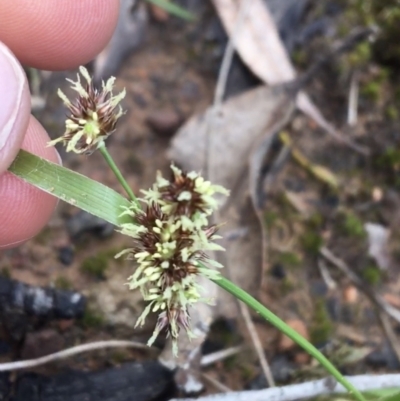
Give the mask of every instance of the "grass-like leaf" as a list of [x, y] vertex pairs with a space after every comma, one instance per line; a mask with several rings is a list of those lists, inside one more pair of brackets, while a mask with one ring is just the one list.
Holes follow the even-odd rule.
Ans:
[[192, 13], [177, 5], [167, 0], [147, 0], [148, 2], [153, 4], [180, 18], [191, 21], [195, 19], [195, 17]]
[[367, 400], [376, 401], [399, 401], [400, 399], [400, 388], [394, 388], [392, 389], [383, 389], [377, 390], [366, 392]]
[[20, 150], [15, 160], [9, 168], [9, 171], [26, 182], [46, 192], [51, 194], [64, 201], [118, 226], [122, 223], [129, 222], [129, 216], [119, 217], [122, 211], [122, 206], [129, 206], [130, 202], [125, 198], [110, 188], [100, 183], [89, 178], [41, 158], [26, 151]]

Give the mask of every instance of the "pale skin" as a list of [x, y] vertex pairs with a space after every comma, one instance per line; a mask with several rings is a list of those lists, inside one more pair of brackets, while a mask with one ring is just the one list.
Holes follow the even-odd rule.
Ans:
[[0, 249], [12, 248], [21, 244], [38, 233], [50, 218], [57, 204], [56, 198], [24, 183], [6, 171], [21, 147], [22, 148], [59, 164], [60, 160], [54, 148], [45, 146], [49, 140], [48, 134], [41, 125], [30, 113], [30, 96], [27, 81], [20, 64], [46, 70], [63, 70], [72, 69], [93, 59], [106, 45], [110, 39], [116, 24], [118, 16], [119, 0], [65, 0], [61, 1], [47, 0], [0, 0], [0, 14], [2, 18], [0, 26]]

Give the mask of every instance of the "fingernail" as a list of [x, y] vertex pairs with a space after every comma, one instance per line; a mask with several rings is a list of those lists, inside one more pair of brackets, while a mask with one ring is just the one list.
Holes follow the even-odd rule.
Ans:
[[22, 68], [10, 51], [4, 44], [0, 43], [0, 127], [0, 151], [4, 148], [7, 142], [17, 118], [21, 103], [24, 89], [24, 73]]

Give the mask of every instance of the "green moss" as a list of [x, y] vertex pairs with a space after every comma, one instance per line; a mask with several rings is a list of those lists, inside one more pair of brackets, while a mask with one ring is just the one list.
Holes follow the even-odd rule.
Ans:
[[84, 314], [80, 321], [81, 324], [86, 328], [98, 328], [104, 325], [104, 319], [102, 315], [98, 312], [93, 310], [89, 307], [87, 306], [85, 310]]
[[8, 267], [3, 267], [0, 271], [0, 275], [3, 277], [7, 278], [11, 278], [11, 269]]
[[299, 49], [293, 51], [291, 56], [293, 61], [295, 65], [299, 67], [303, 67], [307, 65], [307, 55], [305, 51], [301, 49]]
[[362, 271], [362, 276], [365, 281], [371, 285], [375, 285], [379, 284], [382, 280], [382, 273], [380, 269], [375, 265], [371, 264]]
[[398, 149], [394, 147], [389, 147], [382, 155], [378, 157], [376, 161], [378, 166], [380, 167], [393, 169], [397, 170], [397, 169], [400, 165], [400, 149]]
[[333, 325], [330, 319], [329, 314], [326, 307], [323, 299], [317, 299], [314, 309], [314, 314], [310, 329], [310, 338], [311, 342], [315, 345], [320, 345], [324, 344], [329, 341], [332, 335], [333, 331]]
[[397, 107], [393, 105], [388, 105], [385, 111], [385, 114], [387, 118], [393, 121], [397, 120], [399, 117], [399, 112]]
[[349, 62], [352, 67], [357, 67], [361, 65], [364, 65], [370, 61], [371, 57], [371, 46], [369, 42], [364, 42], [360, 44], [348, 55]]
[[249, 364], [244, 364], [243, 362], [238, 365], [240, 370], [242, 380], [245, 382], [247, 382], [251, 380], [254, 376], [254, 368]]
[[229, 357], [224, 360], [223, 363], [224, 370], [229, 371], [231, 371], [237, 369], [238, 363], [238, 357], [234, 355], [234, 356]]
[[55, 287], [61, 290], [69, 290], [72, 288], [72, 284], [67, 278], [63, 276], [60, 276], [55, 279], [54, 284]]
[[366, 237], [366, 234], [363, 223], [355, 214], [351, 212], [347, 212], [344, 217], [341, 227], [344, 234], [349, 236], [358, 238], [363, 239]]
[[323, 226], [324, 220], [323, 214], [316, 212], [309, 217], [307, 221], [307, 225], [311, 228], [315, 229], [319, 229]]
[[303, 234], [301, 238], [301, 243], [305, 251], [306, 251], [314, 255], [318, 254], [320, 249], [323, 245], [324, 244], [324, 240], [323, 239], [319, 233], [313, 230], [309, 230]]
[[278, 218], [278, 214], [276, 212], [272, 211], [266, 211], [264, 215], [264, 219], [265, 225], [269, 228], [271, 228], [276, 222]]
[[280, 291], [282, 296], [284, 296], [292, 292], [295, 288], [296, 287], [293, 281], [288, 277], [285, 277], [281, 280], [280, 285]]
[[[400, 10], [398, 0], [340, 0], [345, 10], [344, 17], [341, 25], [348, 27], [358, 26], [362, 25], [366, 26], [377, 25], [380, 31], [377, 40], [371, 44], [371, 56], [378, 61], [385, 63], [400, 63], [400, 49], [398, 45], [398, 39], [400, 36]], [[361, 55], [366, 57], [365, 50], [361, 50]]]
[[379, 82], [373, 80], [361, 86], [361, 91], [360, 89], [361, 94], [370, 100], [376, 102], [380, 99], [382, 92], [382, 84]]
[[80, 267], [81, 272], [82, 272], [98, 279], [105, 279], [105, 272], [107, 269], [109, 264], [110, 256], [107, 252], [103, 253], [105, 252], [86, 258], [82, 263]]
[[302, 260], [300, 256], [293, 252], [280, 252], [278, 256], [277, 255], [277, 260], [282, 264], [291, 267], [299, 266], [301, 264]]

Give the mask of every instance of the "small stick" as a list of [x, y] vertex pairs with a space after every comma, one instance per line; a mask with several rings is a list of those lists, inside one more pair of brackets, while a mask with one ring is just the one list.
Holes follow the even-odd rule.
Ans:
[[154, 351], [155, 349], [139, 342], [119, 340], [109, 340], [107, 341], [101, 341], [84, 344], [69, 348], [46, 356], [34, 359], [19, 361], [4, 363], [0, 363], [0, 372], [24, 369], [36, 367], [70, 357], [80, 353], [96, 350], [98, 349], [127, 347]]
[[273, 378], [271, 370], [264, 352], [258, 333], [252, 320], [247, 306], [240, 302], [239, 302], [241, 313], [244, 319], [255, 349], [259, 359], [265, 377], [269, 387], [275, 387], [275, 382]]
[[320, 254], [333, 265], [341, 271], [348, 276], [355, 286], [369, 298], [371, 302], [377, 306], [394, 319], [400, 323], [400, 311], [387, 303], [384, 299], [369, 288], [365, 284], [347, 265], [344, 261], [335, 256], [328, 248], [322, 247], [320, 250]]
[[[189, 398], [173, 399], [169, 401], [295, 401], [307, 399], [323, 395], [334, 394], [343, 394], [347, 391], [339, 384], [329, 378], [324, 379], [297, 384], [260, 390], [232, 392], [221, 394], [215, 394], [198, 398]], [[346, 380], [362, 392], [383, 389], [400, 389], [400, 374], [386, 374], [382, 375], [371, 375], [345, 376]]]

